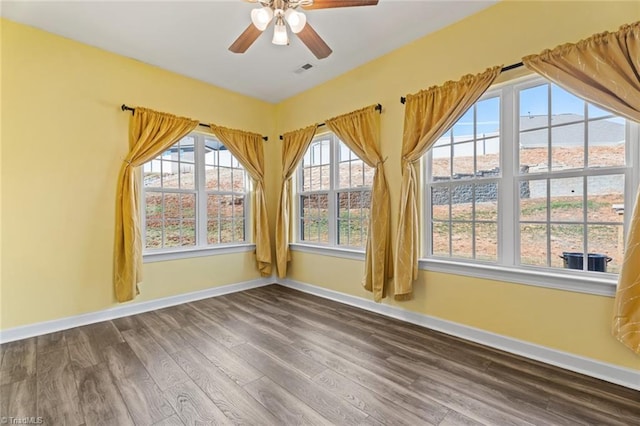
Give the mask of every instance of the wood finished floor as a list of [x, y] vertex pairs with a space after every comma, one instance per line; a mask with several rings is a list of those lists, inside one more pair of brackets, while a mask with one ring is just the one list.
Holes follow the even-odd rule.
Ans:
[[266, 287], [182, 305], [6, 344], [0, 347], [0, 416], [17, 418], [43, 416], [45, 425], [201, 425], [205, 424], [292, 425], [296, 424], [373, 425], [640, 425], [640, 392], [518, 357], [375, 314], [272, 284]]

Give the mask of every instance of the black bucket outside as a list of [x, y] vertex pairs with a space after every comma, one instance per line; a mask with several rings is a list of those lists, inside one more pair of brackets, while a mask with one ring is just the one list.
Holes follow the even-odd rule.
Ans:
[[[612, 258], [602, 254], [590, 253], [588, 255], [588, 270], [590, 271], [607, 272], [607, 265], [612, 259]], [[583, 252], [563, 252], [563, 256], [559, 256], [564, 260], [564, 268], [583, 270]]]

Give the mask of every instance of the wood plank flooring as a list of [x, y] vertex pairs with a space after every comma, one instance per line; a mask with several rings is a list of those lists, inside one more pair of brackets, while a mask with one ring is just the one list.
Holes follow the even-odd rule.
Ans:
[[0, 347], [0, 417], [42, 417], [46, 425], [389, 425], [640, 425], [640, 392], [454, 338], [443, 334], [276, 285], [260, 288], [5, 344]]

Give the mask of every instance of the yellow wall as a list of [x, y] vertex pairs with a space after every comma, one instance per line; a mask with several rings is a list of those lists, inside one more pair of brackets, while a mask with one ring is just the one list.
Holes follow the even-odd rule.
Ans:
[[[5, 329], [100, 310], [115, 305], [111, 281], [116, 181], [121, 162], [128, 150], [128, 114], [118, 109], [121, 104], [138, 105], [269, 135], [274, 140], [274, 106], [92, 47], [4, 20], [1, 31], [2, 61], [2, 181], [2, 283], [1, 328]], [[260, 278], [252, 252], [149, 264], [144, 265], [145, 278], [137, 302]]]
[[[640, 2], [554, 2], [503, 2], [431, 35], [427, 36], [328, 82], [283, 102], [277, 108], [279, 132], [288, 131], [374, 103], [382, 103], [384, 110], [381, 119], [381, 149], [383, 157], [388, 156], [385, 169], [392, 194], [392, 223], [397, 224], [400, 180], [400, 154], [404, 108], [399, 101], [399, 96], [458, 78], [465, 74], [480, 72], [491, 65], [518, 63], [522, 56], [586, 37], [598, 32], [617, 29], [620, 25], [640, 19]], [[547, 289], [537, 287], [421, 271], [412, 301], [396, 302], [388, 298], [384, 303], [583, 356], [631, 368], [640, 368], [640, 359], [612, 338], [609, 331], [613, 302], [611, 298]], [[294, 252], [289, 278], [357, 296], [372, 298], [359, 286], [364, 262]]]

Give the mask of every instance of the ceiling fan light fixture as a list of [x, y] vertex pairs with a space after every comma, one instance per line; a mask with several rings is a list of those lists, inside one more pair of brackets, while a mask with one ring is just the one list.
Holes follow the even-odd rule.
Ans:
[[251, 10], [251, 20], [255, 27], [261, 31], [264, 31], [269, 24], [273, 18], [273, 10], [269, 7], [264, 7], [260, 8]]
[[281, 16], [278, 16], [275, 26], [274, 31], [274, 35], [272, 41], [273, 44], [278, 45], [288, 45], [289, 41], [285, 23], [284, 22]]
[[290, 27], [293, 33], [299, 33], [303, 29], [306, 24], [306, 15], [293, 9], [290, 8], [286, 10], [284, 15], [286, 20]]

